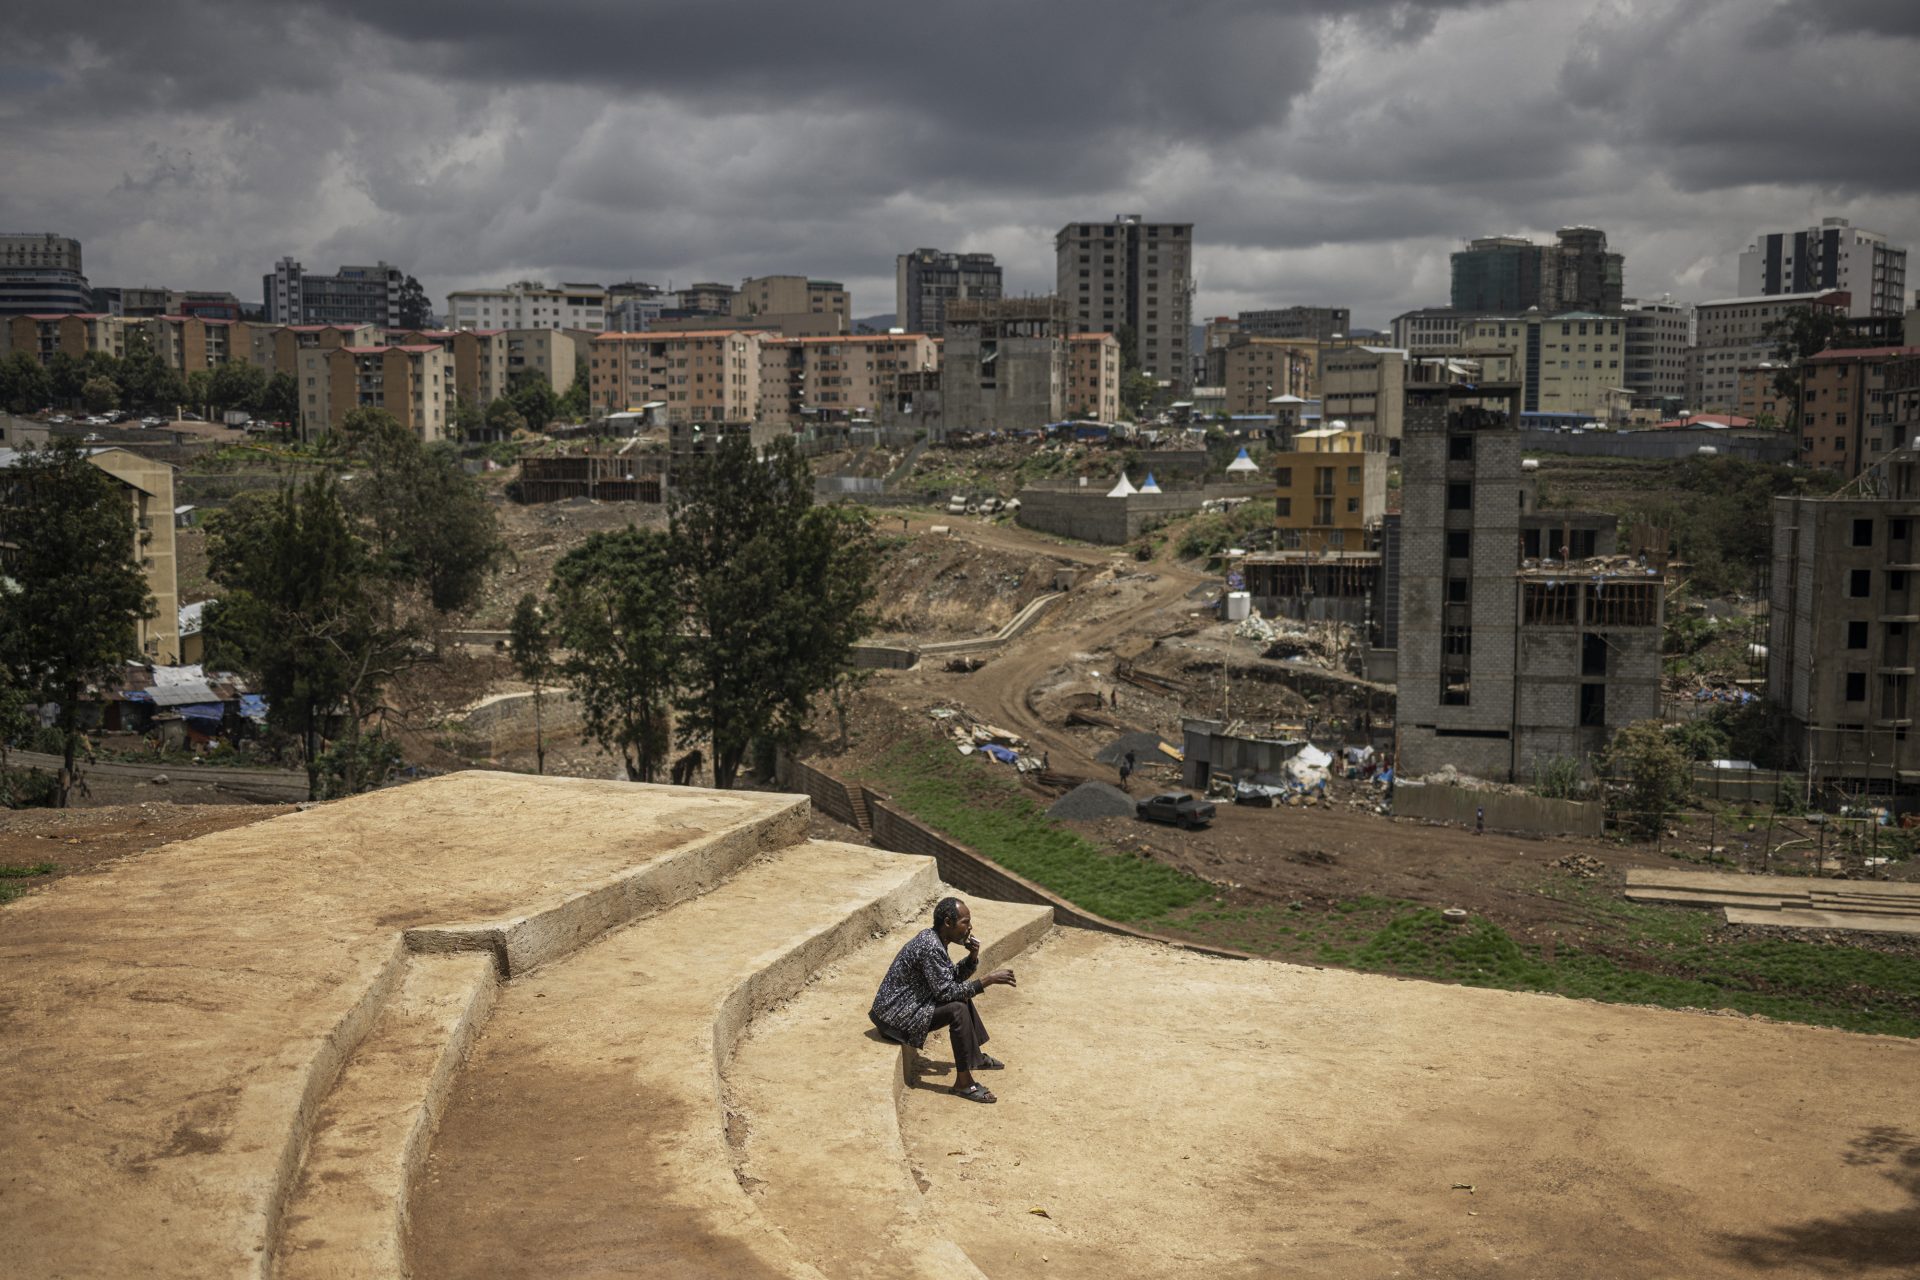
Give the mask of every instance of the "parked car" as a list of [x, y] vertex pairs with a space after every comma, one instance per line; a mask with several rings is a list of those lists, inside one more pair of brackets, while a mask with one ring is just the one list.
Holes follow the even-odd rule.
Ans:
[[1139, 819], [1177, 825], [1189, 829], [1195, 829], [1208, 824], [1215, 818], [1216, 808], [1213, 803], [1182, 793], [1164, 793], [1136, 802], [1136, 815]]

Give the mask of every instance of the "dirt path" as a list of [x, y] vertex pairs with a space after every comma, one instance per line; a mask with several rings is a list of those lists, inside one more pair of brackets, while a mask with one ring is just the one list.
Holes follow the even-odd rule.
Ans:
[[894, 532], [899, 519], [906, 518], [910, 532], [924, 533], [936, 526], [946, 526], [951, 536], [986, 547], [1024, 554], [1044, 554], [1082, 565], [1104, 568], [1123, 552], [1118, 548], [1106, 549], [1089, 545], [1065, 542], [1023, 528], [1015, 524], [993, 524], [968, 516], [923, 515], [916, 513], [900, 517], [882, 516], [879, 525], [880, 532]]
[[963, 1105], [937, 1089], [951, 1080], [944, 1042], [928, 1043], [934, 1071], [901, 1105], [907, 1152], [927, 1191], [929, 1213], [989, 1276], [1362, 1277], [1558, 1278], [1819, 1276], [1910, 1277], [1920, 1265], [1920, 1111], [1907, 1084], [1920, 1066], [1920, 1043], [1799, 1027], [1446, 986], [1263, 962], [1224, 963], [1085, 932], [1062, 930], [1019, 964], [1020, 987], [988, 996], [981, 1009], [1008, 1069], [993, 1076], [998, 1106]]

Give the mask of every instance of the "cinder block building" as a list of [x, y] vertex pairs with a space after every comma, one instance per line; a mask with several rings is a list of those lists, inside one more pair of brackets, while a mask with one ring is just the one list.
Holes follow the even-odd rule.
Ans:
[[1829, 497], [1782, 497], [1773, 499], [1773, 559], [1769, 590], [1768, 701], [1787, 713], [1790, 751], [1815, 779], [1875, 795], [1909, 788], [1920, 779], [1920, 736], [1913, 735], [1915, 670], [1920, 664], [1920, 548], [1915, 542], [1920, 521], [1920, 451], [1904, 446], [1872, 464], [1851, 485]]
[[1490, 779], [1521, 780], [1555, 756], [1583, 761], [1620, 726], [1658, 715], [1664, 577], [1652, 570], [1603, 561], [1523, 559], [1530, 493], [1520, 466], [1517, 385], [1439, 383], [1408, 385], [1403, 465], [1398, 674], [1399, 765], [1404, 775], [1417, 776], [1448, 765]]
[[942, 409], [940, 433], [962, 431], [982, 432], [1040, 428], [1064, 416], [1069, 382], [1068, 311], [1066, 305], [1050, 296], [975, 302], [957, 300], [949, 305], [940, 374]]

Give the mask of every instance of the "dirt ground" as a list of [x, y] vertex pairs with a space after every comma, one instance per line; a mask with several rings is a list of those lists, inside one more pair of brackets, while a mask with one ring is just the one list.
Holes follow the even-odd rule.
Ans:
[[990, 1275], [1082, 1277], [1473, 1277], [1484, 1280], [1793, 1276], [1912, 1277], [1920, 1264], [1920, 1113], [1907, 1086], [1920, 1046], [1897, 1039], [1442, 985], [1258, 961], [1222, 962], [1082, 931], [1062, 930], [1013, 965], [1020, 985], [988, 993], [980, 1009], [1005, 1070], [981, 1074], [1001, 1100], [986, 1107], [951, 1098], [951, 1056], [944, 1037], [929, 1039], [920, 1080], [900, 1106], [907, 1151], [935, 1221]]
[[0, 810], [0, 866], [23, 867], [54, 863], [52, 873], [2, 881], [2, 885], [30, 891], [67, 876], [91, 874], [125, 857], [198, 836], [251, 824], [295, 810], [291, 805], [195, 804], [147, 801], [135, 803], [68, 809]]

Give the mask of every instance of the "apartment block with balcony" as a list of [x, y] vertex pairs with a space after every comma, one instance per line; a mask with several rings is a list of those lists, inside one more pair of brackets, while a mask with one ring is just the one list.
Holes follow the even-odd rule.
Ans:
[[50, 364], [56, 355], [63, 354], [78, 360], [95, 351], [116, 357], [124, 356], [130, 322], [121, 317], [92, 313], [41, 313], [0, 318], [0, 356], [18, 352], [28, 354], [44, 365]]
[[1272, 455], [1269, 461], [1275, 484], [1275, 526], [1281, 547], [1313, 553], [1368, 550], [1385, 511], [1387, 456], [1377, 435], [1359, 428], [1340, 429], [1331, 426], [1295, 433], [1292, 450]]
[[503, 391], [519, 374], [528, 373], [544, 377], [556, 394], [563, 395], [571, 389], [579, 368], [590, 356], [597, 333], [588, 330], [536, 328], [509, 330], [505, 333], [506, 369]]
[[383, 410], [427, 444], [445, 439], [456, 387], [453, 357], [440, 344], [423, 343], [404, 345], [335, 345], [302, 347], [297, 354], [297, 378], [301, 398], [300, 433], [302, 440], [312, 442], [341, 427], [350, 414], [362, 408]]
[[440, 346], [450, 357], [453, 369], [455, 405], [463, 401], [482, 409], [508, 390], [508, 336], [504, 330], [467, 329], [395, 330], [387, 334], [389, 344], [404, 346], [432, 344]]
[[939, 348], [930, 336], [919, 334], [876, 334], [809, 337], [766, 336], [761, 343], [760, 418], [763, 423], [793, 427], [809, 424], [874, 418], [895, 398], [901, 375], [938, 370]]
[[658, 406], [670, 424], [713, 423], [744, 423], [753, 421], [760, 408], [763, 333], [755, 330], [718, 329], [714, 330], [603, 334], [592, 340], [589, 369], [591, 403], [598, 412], [609, 413]]
[[1920, 346], [1857, 349], [1833, 348], [1808, 358], [1801, 371], [1800, 462], [1853, 476], [1891, 450], [1902, 447], [1920, 426]]
[[1772, 504], [1773, 558], [1770, 580], [1767, 699], [1790, 718], [1785, 742], [1811, 779], [1877, 795], [1909, 794], [1920, 779], [1920, 734], [1915, 734], [1915, 673], [1920, 661], [1920, 451], [1907, 447], [1888, 452], [1839, 493], [1825, 497], [1777, 497]]
[[1138, 215], [1129, 214], [1108, 223], [1069, 223], [1056, 234], [1056, 295], [1068, 308], [1069, 323], [1074, 332], [1131, 333], [1134, 344], [1133, 361], [1150, 375], [1182, 392], [1193, 382], [1191, 358], [1193, 223], [1147, 223]]
[[1774, 358], [1778, 342], [1772, 331], [1796, 307], [1847, 315], [1851, 296], [1843, 290], [1734, 297], [1702, 303], [1695, 308], [1695, 344], [1689, 351], [1687, 406], [1697, 412], [1727, 412], [1737, 408], [1740, 369]]
[[1242, 333], [1233, 334], [1218, 355], [1228, 414], [1270, 414], [1270, 402], [1277, 397], [1289, 395], [1310, 399], [1316, 396], [1319, 351], [1318, 344], [1302, 341], [1257, 337]]
[[497, 330], [563, 329], [599, 332], [607, 327], [607, 291], [602, 285], [587, 283], [563, 283], [550, 287], [539, 281], [519, 281], [499, 289], [473, 289], [456, 291], [448, 295], [448, 325], [454, 329]]

